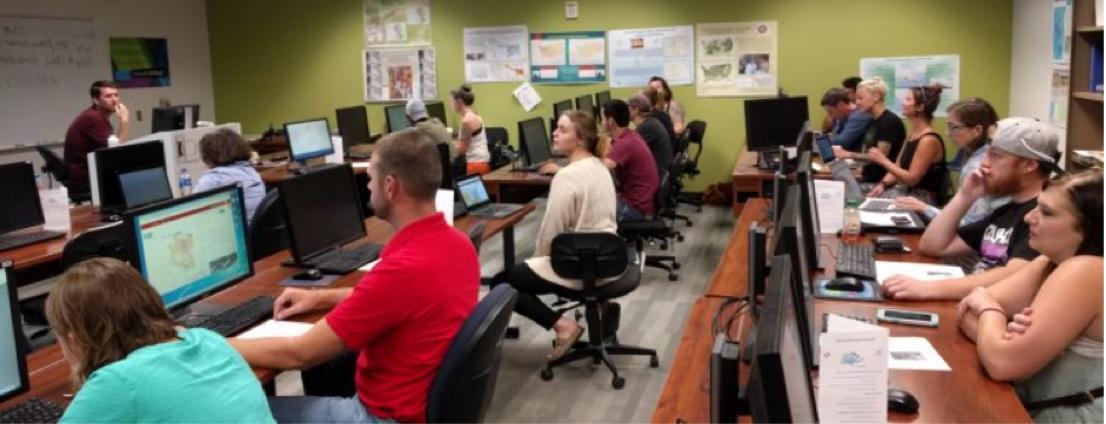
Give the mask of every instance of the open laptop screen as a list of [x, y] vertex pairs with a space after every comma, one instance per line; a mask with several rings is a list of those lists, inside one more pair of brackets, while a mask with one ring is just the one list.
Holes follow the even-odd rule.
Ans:
[[486, 204], [491, 203], [490, 198], [485, 188], [483, 181], [479, 175], [473, 175], [459, 179], [456, 184], [462, 199], [467, 209], [471, 210], [477, 208]]

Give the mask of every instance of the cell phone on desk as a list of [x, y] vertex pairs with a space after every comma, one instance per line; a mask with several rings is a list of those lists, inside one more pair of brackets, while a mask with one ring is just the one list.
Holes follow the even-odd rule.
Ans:
[[877, 320], [887, 322], [909, 325], [913, 325], [931, 327], [938, 327], [939, 315], [929, 312], [884, 308], [878, 308], [876, 316]]

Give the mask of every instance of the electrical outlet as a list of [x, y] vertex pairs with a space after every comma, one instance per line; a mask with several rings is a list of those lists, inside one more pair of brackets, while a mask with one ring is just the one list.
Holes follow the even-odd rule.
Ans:
[[566, 19], [577, 19], [579, 16], [579, 6], [577, 1], [565, 1], [565, 15]]

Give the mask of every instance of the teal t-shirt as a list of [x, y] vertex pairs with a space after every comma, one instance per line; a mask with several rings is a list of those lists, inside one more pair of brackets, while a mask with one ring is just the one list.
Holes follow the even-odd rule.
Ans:
[[162, 343], [137, 349], [123, 359], [107, 365], [92, 373], [66, 410], [61, 422], [231, 422], [270, 423], [274, 421], [261, 385], [244, 360], [219, 334], [203, 329], [189, 329], [179, 333], [180, 341]]

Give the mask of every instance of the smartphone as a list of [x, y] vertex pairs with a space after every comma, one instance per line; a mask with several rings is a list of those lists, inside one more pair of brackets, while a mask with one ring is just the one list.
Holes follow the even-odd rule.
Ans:
[[897, 215], [890, 218], [893, 223], [898, 226], [909, 226], [914, 222], [910, 218], [902, 216], [897, 216]]
[[887, 322], [910, 325], [914, 325], [932, 327], [937, 327], [939, 319], [938, 315], [933, 313], [920, 311], [906, 310], [883, 308], [878, 308], [876, 316], [877, 320]]

